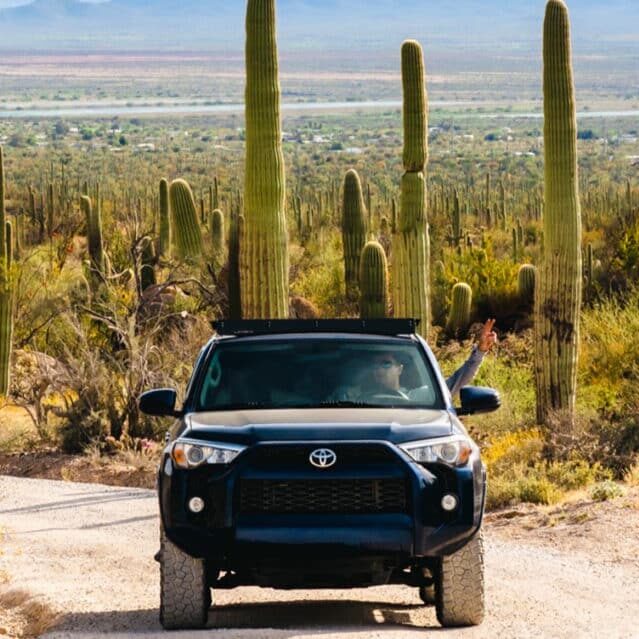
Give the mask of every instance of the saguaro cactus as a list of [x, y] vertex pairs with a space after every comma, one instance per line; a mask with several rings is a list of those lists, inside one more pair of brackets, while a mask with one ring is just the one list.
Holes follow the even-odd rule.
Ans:
[[353, 297], [357, 290], [359, 275], [360, 254], [366, 242], [366, 217], [364, 199], [359, 174], [352, 169], [345, 174], [344, 185], [342, 219], [342, 232], [345, 272], [346, 293], [348, 297]]
[[456, 335], [466, 330], [469, 326], [472, 302], [472, 289], [467, 283], [459, 282], [453, 286], [452, 293], [452, 300], [446, 326], [446, 332], [450, 335]]
[[359, 274], [360, 290], [360, 318], [382, 318], [386, 316], [388, 305], [388, 275], [386, 255], [382, 246], [378, 242], [370, 241], [364, 247], [361, 253]]
[[429, 246], [426, 187], [424, 173], [428, 157], [427, 97], [425, 83], [425, 71], [421, 46], [415, 41], [406, 41], [402, 46], [402, 73], [404, 100], [403, 114], [404, 130], [404, 142], [403, 161], [405, 172], [402, 178], [400, 208], [392, 248], [393, 259], [392, 280], [392, 296], [395, 316], [421, 319], [419, 330], [423, 336], [427, 336], [430, 319]]
[[8, 394], [10, 379], [10, 364], [13, 330], [13, 292], [10, 275], [11, 255], [7, 248], [5, 197], [5, 184], [3, 154], [2, 147], [0, 147], [0, 397]]
[[53, 235], [55, 223], [55, 205], [54, 198], [55, 200], [54, 188], [53, 183], [49, 183], [48, 187], [47, 210], [47, 232], [50, 239]]
[[224, 217], [222, 211], [219, 209], [214, 209], [210, 218], [210, 227], [212, 247], [215, 259], [222, 259], [224, 251]]
[[543, 41], [544, 136], [545, 150], [545, 203], [543, 219], [544, 247], [535, 300], [535, 365], [537, 396], [537, 418], [540, 423], [546, 423], [553, 412], [560, 411], [572, 418], [574, 413], [579, 333], [579, 314], [582, 290], [581, 219], [578, 187], [576, 111], [571, 56], [570, 27], [567, 7], [562, 0], [549, 0], [546, 6]]
[[147, 235], [140, 240], [140, 263], [139, 280], [141, 292], [145, 290], [151, 286], [156, 284], [155, 269], [156, 258], [155, 251], [155, 247], [152, 238]]
[[202, 237], [197, 215], [192, 191], [188, 183], [182, 179], [176, 179], [171, 183], [169, 191], [169, 198], [172, 221], [171, 226], [173, 246], [179, 259], [186, 260], [195, 260], [202, 254]]
[[534, 265], [530, 264], [522, 264], [518, 271], [518, 295], [521, 303], [527, 307], [531, 308], [534, 301], [536, 274], [536, 269]]
[[159, 185], [159, 233], [158, 252], [160, 258], [169, 257], [171, 236], [170, 213], [169, 186], [167, 179], [161, 178]]
[[102, 235], [102, 227], [100, 213], [98, 209], [93, 209], [90, 197], [82, 194], [81, 199], [81, 207], [86, 220], [88, 247], [92, 274], [98, 279], [105, 274], [105, 262]]
[[246, 87], [245, 92], [246, 126], [246, 146], [243, 224], [240, 242], [240, 267], [242, 314], [244, 318], [284, 318], [288, 316], [289, 263], [285, 208], [285, 175], [281, 139], [280, 98], [274, 0], [248, 0], [246, 19]]

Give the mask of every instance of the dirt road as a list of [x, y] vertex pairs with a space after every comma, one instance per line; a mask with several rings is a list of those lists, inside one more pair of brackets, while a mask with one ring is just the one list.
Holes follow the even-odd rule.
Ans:
[[[153, 491], [10, 477], [0, 477], [0, 574], [7, 574], [11, 585], [42, 596], [67, 615], [62, 624], [47, 638], [113, 636], [169, 637], [159, 626], [157, 615], [159, 570], [152, 557], [158, 546], [157, 504]], [[446, 636], [475, 638], [574, 637], [639, 638], [639, 567], [638, 562], [589, 557], [562, 547], [561, 551], [508, 539], [492, 526], [487, 526], [487, 618], [481, 627], [443, 632]], [[223, 637], [227, 639], [334, 639], [406, 638], [441, 634], [433, 609], [423, 606], [413, 588], [394, 586], [348, 591], [280, 591], [245, 588], [215, 594], [207, 632], [170, 633], [182, 637]], [[625, 534], [615, 529], [610, 535]]]

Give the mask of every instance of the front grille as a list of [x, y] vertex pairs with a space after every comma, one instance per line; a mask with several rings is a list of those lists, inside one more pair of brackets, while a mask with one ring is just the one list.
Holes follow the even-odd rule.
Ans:
[[283, 514], [332, 513], [357, 514], [370, 513], [391, 513], [405, 512], [407, 508], [407, 491], [405, 479], [344, 479], [292, 480], [241, 480], [239, 490], [239, 505], [241, 513], [279, 513]]
[[[280, 469], [285, 466], [292, 467], [304, 467], [309, 465], [310, 454], [319, 447], [318, 443], [309, 445], [285, 445], [257, 447], [253, 452], [251, 462], [254, 467]], [[359, 444], [353, 445], [331, 444], [327, 447], [335, 452], [339, 465], [367, 465], [378, 463], [385, 463], [398, 464], [398, 457], [388, 447], [380, 445]]]

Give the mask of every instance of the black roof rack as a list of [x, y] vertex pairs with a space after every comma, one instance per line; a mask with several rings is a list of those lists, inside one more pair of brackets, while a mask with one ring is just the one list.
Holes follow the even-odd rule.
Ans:
[[219, 335], [254, 335], [263, 334], [321, 332], [358, 333], [365, 334], [388, 335], [413, 334], [416, 330], [420, 320], [416, 319], [314, 319], [310, 320], [288, 319], [274, 319], [272, 320], [215, 320], [210, 323]]

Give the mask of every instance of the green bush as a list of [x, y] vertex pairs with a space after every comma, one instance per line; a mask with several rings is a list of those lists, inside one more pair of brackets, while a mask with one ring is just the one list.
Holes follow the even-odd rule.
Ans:
[[636, 337], [639, 333], [639, 289], [633, 291], [627, 299], [613, 298], [601, 302], [582, 313], [579, 382], [580, 391], [579, 400], [581, 405], [617, 410], [636, 405], [636, 389], [639, 382], [639, 341]]
[[602, 467], [599, 463], [591, 464], [585, 460], [577, 459], [572, 461], [560, 462], [557, 461], [544, 464], [543, 470], [547, 478], [555, 485], [564, 490], [574, 490], [585, 487], [597, 481], [611, 479], [612, 475], [611, 471]]
[[597, 484], [591, 489], [590, 494], [591, 498], [596, 501], [605, 501], [623, 496], [624, 491], [619, 485], [612, 481], [608, 480]]
[[518, 480], [517, 485], [519, 499], [523, 502], [546, 505], [556, 503], [561, 497], [561, 491], [551, 481], [544, 477], [527, 476]]
[[464, 250], [461, 254], [454, 250], [444, 249], [444, 272], [433, 277], [432, 300], [432, 310], [433, 322], [441, 326], [445, 323], [447, 314], [451, 304], [451, 291], [454, 284], [465, 281], [473, 290], [473, 309], [470, 321], [483, 321], [489, 317], [496, 318], [503, 330], [512, 328], [527, 315], [521, 307], [517, 286], [519, 264], [514, 264], [510, 256], [497, 257], [490, 242], [486, 248], [476, 248]]
[[493, 475], [489, 473], [486, 509], [491, 510], [502, 507], [509, 506], [522, 502], [545, 505], [555, 503], [560, 500], [562, 493], [560, 489], [543, 474], [543, 470], [519, 464], [510, 469], [508, 473]]
[[321, 317], [329, 318], [334, 317], [342, 317], [355, 313], [355, 308], [348, 304], [345, 294], [344, 268], [340, 235], [335, 232], [327, 233], [325, 241], [321, 243], [317, 241], [310, 243], [303, 249], [296, 250], [291, 249], [292, 272], [291, 277], [291, 294], [300, 296], [309, 300], [318, 308]]

